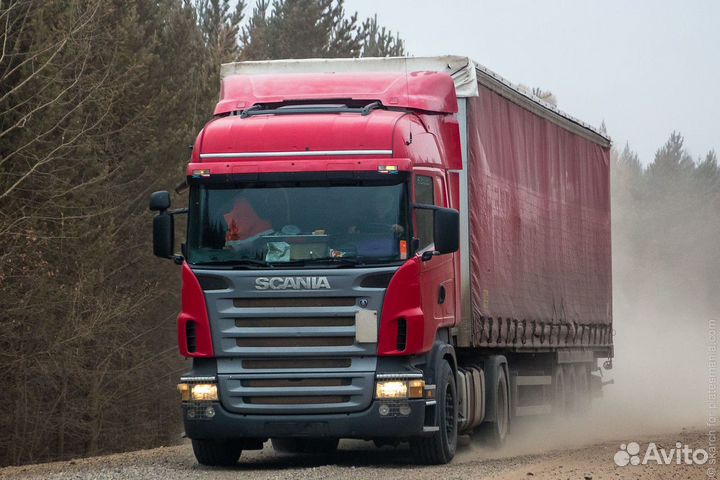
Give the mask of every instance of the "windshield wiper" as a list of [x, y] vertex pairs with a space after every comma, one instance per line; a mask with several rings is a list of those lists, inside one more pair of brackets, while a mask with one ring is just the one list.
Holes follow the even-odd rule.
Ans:
[[213, 261], [203, 262], [195, 265], [202, 267], [203, 266], [220, 266], [235, 269], [249, 268], [253, 266], [261, 267], [266, 268], [273, 268], [273, 265], [268, 262], [263, 260], [253, 259], [243, 259], [239, 260], [235, 260]]
[[303, 266], [326, 265], [331, 265], [337, 268], [361, 265], [365, 264], [356, 258], [347, 258], [339, 257], [337, 258], [331, 258], [313, 259], [306, 261], [302, 263]]

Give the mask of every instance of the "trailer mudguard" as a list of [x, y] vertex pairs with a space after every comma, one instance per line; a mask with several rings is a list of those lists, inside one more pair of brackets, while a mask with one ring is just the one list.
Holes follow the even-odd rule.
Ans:
[[509, 379], [509, 373], [507, 360], [505, 356], [501, 355], [493, 355], [483, 360], [483, 367], [485, 374], [485, 390], [486, 394], [485, 403], [485, 411], [484, 422], [494, 422], [497, 417], [496, 406], [497, 386], [499, 379], [499, 372], [500, 368], [504, 369], [508, 380], [508, 399], [511, 406], [514, 399], [510, 396]]

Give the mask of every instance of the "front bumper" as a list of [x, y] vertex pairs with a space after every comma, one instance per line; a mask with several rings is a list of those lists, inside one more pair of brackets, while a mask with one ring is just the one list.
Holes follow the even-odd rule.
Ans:
[[227, 439], [254, 438], [326, 437], [366, 439], [381, 438], [406, 438], [428, 434], [434, 429], [425, 427], [426, 423], [431, 425], [434, 406], [434, 402], [423, 399], [408, 400], [411, 410], [408, 416], [382, 416], [379, 412], [380, 401], [373, 401], [368, 409], [360, 412], [334, 414], [280, 415], [244, 415], [231, 413], [224, 409], [220, 403], [212, 403], [216, 413], [212, 419], [189, 419], [187, 415], [188, 405], [183, 405], [184, 430], [189, 438], [218, 440]]

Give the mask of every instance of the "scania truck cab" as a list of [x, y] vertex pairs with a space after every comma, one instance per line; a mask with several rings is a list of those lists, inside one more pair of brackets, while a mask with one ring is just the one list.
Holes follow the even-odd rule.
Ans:
[[[242, 449], [259, 448], [268, 437], [288, 449], [320, 450], [335, 447], [339, 438], [412, 439], [419, 455], [446, 463], [455, 452], [457, 401], [453, 376], [455, 365], [449, 330], [455, 325], [458, 295], [455, 274], [460, 221], [452, 191], [451, 166], [460, 164], [455, 84], [448, 74], [433, 72], [416, 73], [310, 74], [224, 78], [222, 98], [213, 117], [198, 136], [187, 172], [189, 195], [187, 241], [176, 260], [182, 264], [182, 310], [177, 324], [181, 354], [193, 359], [192, 370], [181, 379], [185, 427], [201, 464], [235, 463]], [[169, 193], [160, 191], [152, 196], [151, 207], [161, 213], [155, 219], [156, 254], [174, 257]]]

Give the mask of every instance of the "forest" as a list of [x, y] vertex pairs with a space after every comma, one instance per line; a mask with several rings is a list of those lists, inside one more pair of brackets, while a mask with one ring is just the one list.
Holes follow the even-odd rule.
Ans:
[[[342, 0], [258, 0], [251, 9], [244, 0], [69, 0], [61, 2], [34, 0], [0, 0], [1, 43], [0, 70], [0, 369], [4, 383], [0, 396], [5, 412], [0, 419], [0, 465], [31, 463], [179, 443], [181, 430], [176, 381], [188, 364], [177, 354], [175, 320], [179, 306], [179, 268], [153, 258], [147, 197], [153, 190], [172, 189], [183, 177], [194, 136], [210, 117], [218, 93], [220, 64], [228, 61], [284, 58], [390, 56], [407, 54], [402, 37], [379, 24], [377, 17], [363, 18], [346, 10]], [[641, 282], [649, 288], [673, 288], [706, 302], [708, 312], [720, 312], [716, 287], [720, 262], [720, 172], [714, 151], [696, 158], [686, 149], [682, 135], [674, 132], [652, 159], [640, 159], [628, 146], [612, 154], [613, 214], [616, 298], [633, 297], [629, 286]], [[658, 270], [668, 274], [647, 277]]]

